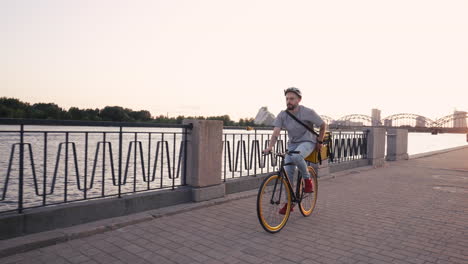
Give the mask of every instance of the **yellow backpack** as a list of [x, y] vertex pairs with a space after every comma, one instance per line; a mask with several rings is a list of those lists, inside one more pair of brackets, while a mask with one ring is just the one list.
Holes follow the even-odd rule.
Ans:
[[325, 160], [331, 157], [331, 147], [332, 143], [331, 138], [331, 132], [327, 131], [325, 134], [322, 146], [322, 148], [318, 152], [315, 148], [314, 150], [310, 155], [305, 158], [305, 160], [310, 162], [313, 163], [319, 163], [321, 164], [323, 160]]
[[[324, 136], [322, 147], [320, 151], [320, 152], [314, 149], [314, 150], [309, 156], [305, 158], [305, 160], [314, 163], [318, 163], [322, 164], [322, 160], [325, 160], [331, 157], [331, 159], [333, 158], [331, 154], [332, 143], [331, 136], [331, 132], [327, 131]], [[305, 128], [318, 137], [318, 133], [308, 126], [301, 121], [287, 110], [286, 109], [286, 113], [296, 121], [305, 127]]]

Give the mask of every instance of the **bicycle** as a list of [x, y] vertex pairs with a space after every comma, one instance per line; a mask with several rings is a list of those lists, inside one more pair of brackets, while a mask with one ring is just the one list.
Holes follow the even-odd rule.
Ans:
[[[284, 153], [273, 153], [271, 154], [281, 158], [279, 170], [277, 173], [266, 177], [260, 186], [257, 198], [257, 214], [261, 225], [267, 232], [274, 233], [281, 231], [288, 221], [293, 203], [298, 203], [300, 211], [304, 217], [310, 216], [314, 209], [317, 201], [318, 183], [316, 171], [312, 167], [308, 166], [309, 173], [311, 176], [313, 187], [313, 193], [304, 193], [304, 182], [300, 170], [298, 173], [296, 188], [296, 192], [293, 191], [291, 183], [283, 166], [294, 165], [294, 163], [284, 163], [285, 156], [300, 152], [296, 151], [287, 151]], [[284, 215], [280, 214], [279, 210], [285, 203], [287, 207]]]

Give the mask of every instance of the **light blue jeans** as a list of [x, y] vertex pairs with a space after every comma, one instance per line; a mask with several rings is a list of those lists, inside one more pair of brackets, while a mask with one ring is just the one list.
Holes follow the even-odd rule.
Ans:
[[294, 178], [294, 174], [296, 166], [301, 173], [303, 178], [306, 179], [310, 178], [310, 175], [307, 169], [307, 165], [304, 159], [313, 151], [315, 147], [315, 143], [311, 142], [303, 142], [299, 143], [292, 143], [288, 144], [288, 151], [298, 151], [301, 153], [297, 154], [286, 155], [285, 160], [285, 164], [291, 162], [296, 165], [291, 165], [285, 166], [285, 169], [290, 181], [294, 188], [295, 183]]

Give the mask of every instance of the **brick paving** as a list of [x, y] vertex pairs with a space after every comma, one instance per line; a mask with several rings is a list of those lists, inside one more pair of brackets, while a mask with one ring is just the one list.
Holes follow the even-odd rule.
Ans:
[[376, 169], [362, 168], [336, 174], [336, 178], [319, 182], [319, 198], [316, 210], [311, 217], [305, 218], [297, 211], [293, 212], [286, 227], [278, 234], [267, 234], [258, 223], [255, 204], [256, 196], [163, 217], [103, 233], [3, 258], [0, 263], [133, 263], [344, 263], [468, 263], [468, 148], [414, 160], [387, 163], [385, 167]]

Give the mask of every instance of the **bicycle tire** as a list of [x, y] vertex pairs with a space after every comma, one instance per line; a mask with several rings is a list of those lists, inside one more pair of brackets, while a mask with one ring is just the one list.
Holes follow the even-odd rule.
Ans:
[[[260, 186], [257, 198], [257, 215], [260, 223], [264, 230], [270, 233], [278, 233], [286, 224], [290, 215], [292, 200], [291, 190], [290, 189], [285, 178], [278, 175], [271, 175], [266, 177]], [[286, 213], [282, 216], [279, 212], [285, 202], [287, 205]]]
[[310, 216], [315, 208], [318, 196], [318, 182], [317, 175], [315, 171], [312, 167], [308, 166], [309, 173], [311, 176], [313, 187], [313, 193], [305, 193], [304, 190], [304, 178], [303, 180], [302, 178], [300, 192], [301, 190], [301, 202], [299, 203], [299, 207], [301, 214], [305, 217], [306, 217]]

